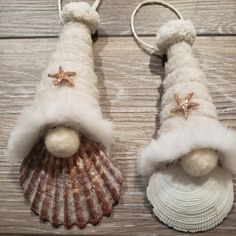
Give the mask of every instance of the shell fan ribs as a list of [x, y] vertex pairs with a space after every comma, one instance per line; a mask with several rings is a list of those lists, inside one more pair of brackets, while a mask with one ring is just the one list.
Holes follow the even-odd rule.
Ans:
[[122, 175], [103, 146], [89, 140], [83, 137], [80, 148], [76, 154], [69, 158], [63, 159], [52, 156], [46, 149], [42, 139], [36, 144], [30, 153], [23, 161], [20, 170], [20, 184], [23, 189], [25, 198], [29, 201], [33, 212], [37, 214], [42, 221], [50, 221], [53, 226], [65, 225], [66, 228], [70, 228], [74, 224], [81, 228], [90, 223], [94, 225], [98, 224], [102, 217], [110, 215], [113, 207], [119, 200], [121, 192], [122, 179]]

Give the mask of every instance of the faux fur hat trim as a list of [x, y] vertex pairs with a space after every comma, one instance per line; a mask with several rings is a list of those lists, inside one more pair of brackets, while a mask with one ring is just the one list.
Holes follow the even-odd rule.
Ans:
[[161, 27], [160, 28], [157, 33], [156, 38], [157, 43], [156, 43], [161, 53], [165, 53], [168, 48], [174, 44], [184, 41], [191, 45], [193, 44], [196, 38], [196, 32], [192, 22], [189, 20], [172, 20], [167, 23]]
[[90, 29], [92, 34], [94, 34], [98, 28], [100, 23], [100, 17], [96, 10], [91, 7], [88, 3], [84, 2], [72, 2], [67, 4], [63, 7], [62, 16], [64, 23], [69, 23], [67, 22], [73, 21], [82, 22], [88, 25]]
[[223, 168], [228, 170], [233, 173], [236, 173], [236, 132], [228, 128], [224, 127], [218, 121], [208, 118], [196, 120], [196, 119], [189, 121], [183, 126], [172, 131], [167, 132], [161, 134], [157, 140], [153, 140], [142, 152], [138, 159], [138, 170], [141, 175], [150, 175], [157, 169], [161, 167], [161, 165], [173, 162], [177, 160], [184, 155], [190, 152], [190, 151], [202, 148], [210, 148], [215, 150], [220, 153], [220, 162]]
[[45, 128], [59, 124], [66, 126], [72, 127], [95, 141], [103, 143], [105, 146], [109, 146], [113, 140], [111, 123], [103, 118], [99, 105], [94, 102], [90, 103], [84, 99], [70, 88], [62, 88], [52, 93], [46, 92], [35, 97], [34, 104], [29, 107], [24, 109], [17, 121], [15, 128], [11, 134], [8, 144], [8, 152], [9, 160], [22, 159], [26, 157], [40, 136], [45, 132]]

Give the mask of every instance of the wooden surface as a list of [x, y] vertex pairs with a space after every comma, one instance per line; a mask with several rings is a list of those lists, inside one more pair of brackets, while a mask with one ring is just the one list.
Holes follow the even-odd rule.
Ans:
[[[94, 45], [96, 69], [99, 79], [99, 85], [101, 97], [101, 105], [105, 116], [114, 122], [117, 133], [117, 145], [112, 149], [124, 176], [124, 181], [121, 201], [110, 218], [103, 218], [102, 223], [95, 227], [88, 225], [83, 231], [75, 227], [71, 230], [66, 230], [62, 227], [55, 229], [48, 223], [40, 223], [37, 216], [31, 213], [28, 205], [24, 200], [21, 189], [18, 185], [18, 172], [20, 163], [11, 164], [6, 161], [6, 147], [9, 134], [13, 127], [17, 116], [22, 108], [31, 102], [42, 71], [46, 65], [48, 58], [54, 49], [60, 27], [58, 23], [56, 0], [0, 0], [0, 190], [0, 235], [45, 234], [76, 235], [161, 235], [165, 236], [176, 235], [188, 235], [170, 229], [161, 223], [153, 216], [151, 207], [145, 197], [145, 190], [139, 177], [136, 173], [136, 160], [139, 149], [148, 143], [159, 126], [157, 116], [159, 111], [158, 100], [158, 90], [164, 70], [159, 59], [144, 53], [136, 44], [130, 34], [129, 23], [129, 17], [134, 7], [138, 4], [139, 0], [104, 0], [99, 11], [102, 18], [102, 23], [98, 39]], [[208, 77], [208, 85], [221, 120], [224, 124], [236, 129], [236, 60], [236, 4], [235, 0], [211, 1], [189, 0], [185, 1], [174, 0], [170, 1], [182, 12], [185, 17], [194, 20], [199, 36], [194, 47], [194, 51]], [[153, 42], [154, 37], [149, 37], [162, 22], [166, 22], [168, 17], [173, 18], [173, 14], [169, 14], [166, 9], [162, 14], [159, 7], [145, 7], [137, 17], [137, 27], [140, 33], [144, 36], [146, 41]], [[234, 203], [234, 208], [221, 225], [210, 231], [199, 234], [204, 236], [229, 235], [236, 235], [236, 208]]]
[[[57, 36], [61, 27], [58, 23], [57, 0], [0, 0], [0, 20], [1, 24], [0, 33], [0, 37], [46, 37]], [[236, 25], [235, 16], [236, 12], [235, 5], [235, 0], [171, 0], [170, 2], [177, 7], [183, 16], [192, 20], [196, 27], [198, 34], [205, 35], [235, 34], [236, 30]], [[129, 25], [131, 13], [141, 0], [103, 0], [103, 4], [100, 6], [99, 11], [102, 21], [101, 26], [99, 31], [100, 35], [113, 36], [117, 35], [124, 36], [130, 36], [130, 29]], [[171, 19], [175, 19], [175, 15], [166, 8], [155, 6], [147, 6], [142, 9], [137, 17], [137, 28], [139, 33], [147, 35], [155, 33], [157, 27]], [[64, 4], [70, 0], [63, 0]], [[94, 0], [88, 0], [90, 4]]]

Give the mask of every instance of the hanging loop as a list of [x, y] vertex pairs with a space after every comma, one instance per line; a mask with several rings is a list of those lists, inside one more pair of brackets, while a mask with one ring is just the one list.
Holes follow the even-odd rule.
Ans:
[[183, 20], [183, 18], [179, 11], [175, 7], [168, 3], [164, 1], [154, 0], [148, 0], [141, 2], [134, 10], [131, 17], [131, 30], [134, 37], [136, 41], [143, 49], [149, 53], [153, 53], [159, 56], [161, 56], [159, 52], [159, 50], [155, 45], [151, 45], [142, 40], [137, 34], [136, 31], [134, 21], [135, 21], [135, 17], [137, 13], [142, 7], [146, 5], [150, 5], [155, 4], [163, 6], [169, 9], [175, 13], [180, 20]]
[[[58, 12], [60, 20], [61, 23], [64, 24], [62, 17], [62, 0], [58, 0]], [[102, 0], [95, 0], [95, 1], [92, 6], [93, 9], [96, 10], [97, 10], [97, 9], [100, 4]]]

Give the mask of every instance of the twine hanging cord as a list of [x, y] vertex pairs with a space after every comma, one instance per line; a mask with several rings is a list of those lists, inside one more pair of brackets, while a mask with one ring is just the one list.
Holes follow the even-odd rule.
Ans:
[[152, 45], [149, 44], [144, 41], [137, 35], [134, 22], [135, 22], [135, 17], [137, 13], [142, 7], [146, 5], [150, 5], [155, 4], [163, 6], [169, 9], [174, 12], [179, 19], [183, 20], [183, 18], [179, 11], [175, 7], [168, 3], [164, 1], [154, 0], [147, 0], [142, 2], [134, 9], [134, 10], [131, 17], [131, 30], [134, 37], [137, 42], [141, 47], [147, 51], [147, 50], [151, 50], [154, 54], [161, 56], [159, 53], [159, 49], [156, 46]]
[[[58, 12], [60, 20], [61, 23], [64, 24], [62, 17], [62, 0], [58, 0]], [[92, 6], [93, 9], [97, 10], [97, 9], [100, 4], [102, 0], [95, 0], [95, 1]]]

